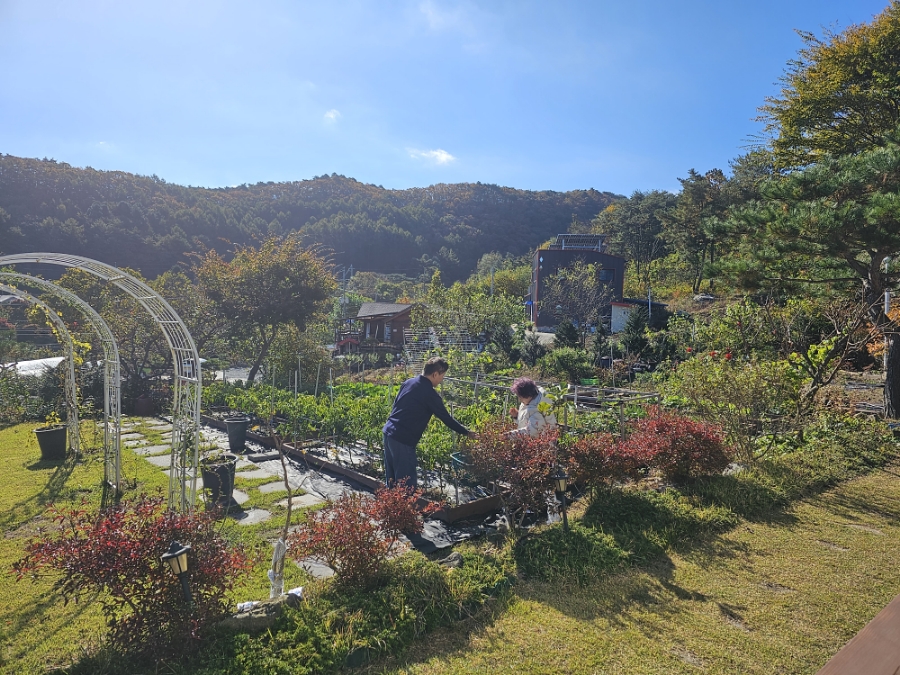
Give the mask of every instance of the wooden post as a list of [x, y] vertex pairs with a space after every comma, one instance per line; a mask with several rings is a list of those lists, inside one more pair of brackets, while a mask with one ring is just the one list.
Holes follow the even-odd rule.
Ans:
[[573, 431], [577, 424], [577, 416], [578, 394], [578, 386], [576, 383], [574, 386], [574, 394], [573, 417]]
[[624, 442], [625, 436], [625, 425], [624, 402], [619, 400], [619, 411], [620, 433], [620, 437]]

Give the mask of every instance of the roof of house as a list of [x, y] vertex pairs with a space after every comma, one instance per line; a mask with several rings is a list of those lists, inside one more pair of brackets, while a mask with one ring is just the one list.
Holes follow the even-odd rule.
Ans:
[[374, 302], [362, 304], [356, 318], [370, 318], [386, 316], [387, 317], [394, 316], [409, 310], [413, 305], [409, 303], [383, 303]]
[[[622, 307], [643, 306], [647, 306], [648, 302], [646, 299], [638, 299], [624, 298], [619, 301], [612, 301], [610, 304], [614, 306]], [[664, 308], [668, 306], [667, 304], [654, 301], [650, 303], [652, 307]]]

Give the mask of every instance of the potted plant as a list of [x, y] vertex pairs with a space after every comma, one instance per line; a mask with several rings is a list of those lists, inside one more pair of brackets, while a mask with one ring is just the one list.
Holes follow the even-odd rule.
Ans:
[[228, 435], [229, 447], [230, 451], [234, 453], [242, 453], [245, 449], [247, 430], [251, 420], [250, 416], [243, 414], [240, 414], [224, 419]]
[[53, 410], [45, 419], [45, 425], [33, 430], [36, 436], [40, 450], [42, 460], [58, 461], [65, 459], [67, 446], [67, 429], [57, 413]]
[[232, 497], [238, 456], [217, 449], [203, 455], [199, 462], [204, 489], [209, 491], [209, 499], [208, 504], [228, 510], [232, 505]]
[[141, 417], [151, 417], [154, 413], [154, 401], [146, 394], [141, 394], [140, 396], [134, 399], [134, 415]]

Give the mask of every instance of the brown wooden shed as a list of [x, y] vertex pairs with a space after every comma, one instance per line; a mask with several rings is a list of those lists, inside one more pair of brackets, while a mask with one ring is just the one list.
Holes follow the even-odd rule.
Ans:
[[402, 345], [404, 341], [404, 329], [410, 328], [411, 322], [410, 314], [413, 305], [408, 303], [384, 303], [372, 302], [370, 303], [363, 303], [355, 319], [359, 328], [359, 336], [361, 340], [365, 340], [394, 345]]

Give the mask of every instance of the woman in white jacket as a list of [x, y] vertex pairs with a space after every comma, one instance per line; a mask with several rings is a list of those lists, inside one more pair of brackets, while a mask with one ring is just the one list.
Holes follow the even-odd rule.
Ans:
[[[511, 391], [516, 395], [520, 403], [519, 408], [510, 408], [510, 415], [517, 417], [517, 429], [510, 433], [517, 434], [526, 434], [534, 437], [539, 435], [543, 431], [555, 428], [557, 424], [555, 416], [552, 412], [552, 408], [548, 409], [552, 404], [544, 395], [543, 389], [539, 388], [534, 381], [529, 378], [517, 378], [511, 387]], [[543, 411], [538, 407], [544, 402]]]

